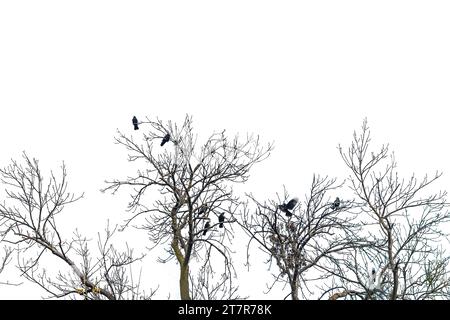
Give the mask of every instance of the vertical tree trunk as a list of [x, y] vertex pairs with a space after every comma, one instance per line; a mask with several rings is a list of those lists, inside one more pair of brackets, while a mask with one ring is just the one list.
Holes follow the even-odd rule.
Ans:
[[186, 263], [186, 258], [182, 253], [176, 240], [176, 238], [174, 238], [171, 245], [173, 249], [178, 262], [180, 266], [180, 278], [179, 282], [180, 290], [180, 298], [183, 300], [191, 300], [189, 289], [189, 265], [190, 264]]
[[292, 300], [299, 300], [298, 293], [298, 287], [296, 283], [291, 283], [291, 296]]
[[189, 265], [181, 264], [180, 265], [180, 296], [182, 300], [191, 300], [189, 289]]
[[398, 274], [398, 266], [399, 262], [397, 262], [394, 267], [393, 270], [393, 278], [394, 284], [391, 296], [391, 300], [395, 300], [397, 299], [399, 279]]
[[292, 276], [293, 277], [289, 276], [289, 279], [291, 291], [291, 296], [292, 300], [299, 300], [298, 294], [299, 286], [298, 278], [299, 278], [298, 268], [296, 265], [296, 268]]

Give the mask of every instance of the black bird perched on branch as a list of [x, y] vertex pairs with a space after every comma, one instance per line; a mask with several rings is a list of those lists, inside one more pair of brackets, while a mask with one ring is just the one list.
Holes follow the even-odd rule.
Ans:
[[163, 139], [160, 145], [163, 146], [170, 140], [170, 135], [168, 132], [163, 138]]
[[298, 202], [298, 198], [294, 198], [292, 199], [286, 204], [286, 208], [287, 210], [291, 210], [294, 209], [294, 208]]
[[289, 210], [293, 210], [295, 206], [296, 206], [298, 202], [298, 198], [292, 198], [287, 204], [285, 203], [277, 207], [283, 212], [285, 212], [286, 216], [288, 216], [288, 217], [292, 216], [292, 212]]
[[138, 130], [139, 129], [138, 125], [138, 121], [135, 115], [132, 120], [133, 126], [134, 126], [134, 130]]
[[204, 226], [203, 233], [204, 237], [205, 236], [207, 232], [210, 227], [210, 223], [211, 222], [207, 221]]
[[197, 214], [200, 215], [201, 215], [206, 212], [207, 208], [207, 205], [206, 204], [202, 204], [199, 209]]
[[223, 228], [224, 227], [223, 225], [224, 219], [225, 221], [224, 212], [223, 212], [219, 215], [218, 219], [219, 223], [219, 228]]
[[372, 283], [375, 284], [376, 280], [376, 272], [375, 268], [372, 268]]
[[341, 203], [339, 197], [336, 197], [336, 198], [331, 207], [334, 211], [335, 210], [339, 208]]

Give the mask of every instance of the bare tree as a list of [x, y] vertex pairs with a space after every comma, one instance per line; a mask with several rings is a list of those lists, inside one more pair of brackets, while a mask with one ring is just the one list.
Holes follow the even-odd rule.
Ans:
[[[131, 249], [121, 252], [117, 251], [110, 242], [115, 230], [106, 229], [106, 235], [104, 241], [99, 237], [98, 245], [99, 253], [98, 258], [94, 258], [89, 249], [88, 240], [77, 232], [69, 239], [64, 238], [57, 225], [57, 218], [66, 206], [75, 202], [81, 198], [68, 191], [66, 166], [62, 164], [60, 177], [55, 176], [52, 172], [47, 180], [41, 172], [38, 161], [30, 158], [24, 153], [24, 165], [13, 160], [9, 166], [0, 170], [1, 180], [6, 187], [6, 194], [7, 198], [0, 206], [0, 235], [4, 242], [18, 246], [19, 261], [18, 266], [22, 276], [43, 288], [52, 298], [73, 297], [80, 294], [86, 299], [108, 299], [113, 300], [120, 299], [149, 298], [153, 293], [152, 289], [148, 295], [140, 291], [138, 281], [133, 280], [129, 274], [128, 269], [135, 260]], [[68, 268], [68, 272], [60, 272], [55, 275], [54, 271], [40, 265], [49, 262], [45, 254], [50, 252], [52, 256]]]
[[336, 179], [323, 178], [314, 175], [309, 193], [305, 196], [305, 200], [290, 211], [285, 208], [288, 196], [285, 190], [283, 199], [260, 202], [250, 195], [251, 202], [256, 205], [256, 210], [251, 210], [248, 205], [244, 212], [240, 223], [250, 237], [247, 248], [247, 255], [249, 259], [252, 243], [256, 241], [260, 249], [269, 256], [267, 262], [270, 269], [275, 261], [274, 281], [269, 287], [269, 291], [278, 283], [289, 284], [290, 291], [286, 298], [290, 295], [293, 300], [297, 300], [301, 297], [306, 298], [310, 296], [311, 292], [308, 286], [308, 282], [326, 279], [330, 275], [322, 270], [329, 265], [329, 260], [340, 251], [353, 247], [357, 242], [355, 234], [357, 226], [351, 222], [355, 217], [348, 212], [352, 202], [335, 199], [330, 202], [330, 193], [335, 195], [340, 185], [336, 183]]
[[[253, 165], [265, 159], [272, 149], [272, 145], [262, 146], [258, 137], [249, 135], [242, 139], [237, 136], [231, 139], [226, 136], [225, 131], [212, 133], [201, 146], [197, 146], [197, 135], [194, 135], [191, 117], [187, 115], [182, 125], [178, 126], [170, 121], [164, 124], [161, 120], [153, 121], [149, 119], [139, 124], [148, 125], [149, 130], [143, 134], [143, 140], [139, 142], [119, 132], [116, 142], [128, 149], [130, 162], [141, 162], [142, 167], [137, 172], [135, 176], [122, 180], [113, 180], [105, 190], [110, 190], [114, 193], [122, 186], [132, 187], [133, 191], [128, 208], [133, 214], [125, 226], [138, 217], [144, 217], [145, 221], [139, 226], [148, 232], [149, 237], [154, 246], [170, 243], [166, 257], [159, 259], [163, 263], [175, 258], [180, 268], [179, 285], [181, 299], [227, 297], [235, 291], [231, 281], [235, 274], [231, 259], [230, 242], [234, 236], [231, 224], [235, 221], [234, 215], [240, 204], [239, 198], [233, 194], [232, 184], [247, 182], [249, 172]], [[189, 282], [193, 280], [191, 269], [193, 259], [200, 264], [199, 270], [204, 274], [192, 288]], [[204, 285], [220, 283], [219, 287], [209, 288], [205, 294]], [[203, 277], [219, 274], [219, 280], [208, 280]], [[212, 255], [217, 255], [222, 259], [212, 259]], [[221, 266], [211, 264], [221, 260]], [[225, 219], [221, 223], [219, 217]]]
[[360, 133], [355, 132], [351, 146], [345, 151], [340, 147], [340, 153], [346, 165], [351, 171], [350, 188], [358, 199], [360, 212], [360, 222], [365, 226], [361, 234], [373, 244], [363, 249], [355, 248], [342, 256], [331, 272], [337, 276], [327, 292], [331, 294], [330, 299], [425, 299], [448, 298], [449, 289], [448, 266], [449, 259], [443, 248], [448, 235], [443, 231], [443, 225], [449, 221], [450, 215], [446, 208], [446, 192], [424, 193], [442, 174], [438, 172], [430, 177], [426, 176], [422, 179], [417, 179], [414, 175], [402, 179], [397, 171], [397, 165], [393, 154], [389, 154], [388, 147], [383, 145], [378, 151], [373, 152], [369, 149], [371, 140], [370, 132], [365, 119]]

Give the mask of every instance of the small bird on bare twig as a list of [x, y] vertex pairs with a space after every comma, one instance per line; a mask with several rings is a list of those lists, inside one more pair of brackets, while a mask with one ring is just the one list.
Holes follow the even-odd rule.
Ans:
[[138, 121], [135, 115], [132, 119], [133, 127], [134, 125], [134, 130], [138, 130], [139, 129], [138, 125]]
[[335, 200], [331, 206], [332, 209], [335, 210], [339, 208], [341, 203], [339, 197], [338, 198], [337, 196]]
[[224, 214], [224, 212], [223, 212], [219, 215], [218, 219], [219, 223], [219, 228], [223, 228], [224, 227], [223, 223], [225, 219]]
[[203, 236], [205, 236], [210, 227], [210, 223], [211, 222], [207, 221], [204, 226], [203, 232]]
[[197, 214], [200, 215], [201, 215], [206, 212], [207, 208], [207, 204], [202, 204], [199, 209]]
[[298, 198], [293, 198], [286, 204], [279, 205], [278, 208], [283, 212], [285, 212], [286, 216], [290, 217], [292, 214], [291, 210], [293, 210], [295, 206], [296, 206], [298, 202]]
[[372, 273], [371, 271], [372, 275], [372, 284], [375, 284], [376, 280], [376, 272], [375, 268], [372, 268]]
[[160, 145], [163, 146], [170, 140], [170, 135], [168, 132], [163, 138], [163, 139]]

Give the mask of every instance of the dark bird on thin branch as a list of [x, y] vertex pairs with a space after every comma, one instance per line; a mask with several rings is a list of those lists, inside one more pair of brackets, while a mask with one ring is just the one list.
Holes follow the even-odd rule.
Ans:
[[337, 196], [335, 200], [331, 206], [332, 209], [335, 210], [339, 208], [341, 203], [339, 197], [338, 198]]
[[210, 223], [211, 222], [207, 221], [204, 226], [203, 233], [204, 237], [205, 236], [207, 232], [210, 227]]
[[285, 203], [277, 207], [289, 217], [293, 215], [292, 214], [291, 210], [293, 210], [297, 204], [298, 202], [298, 198], [292, 198], [287, 204]]
[[298, 202], [298, 198], [294, 198], [292, 199], [286, 204], [286, 208], [287, 210], [291, 210], [294, 209], [294, 208]]
[[372, 268], [372, 283], [375, 284], [376, 280], [376, 272], [375, 268]]
[[219, 223], [219, 228], [223, 228], [224, 227], [223, 225], [224, 219], [225, 221], [224, 212], [223, 212], [219, 215], [218, 219]]
[[139, 129], [138, 125], [138, 121], [135, 115], [132, 120], [133, 126], [134, 126], [134, 130], [138, 130]]
[[170, 140], [170, 135], [168, 132], [163, 138], [163, 139], [160, 145], [163, 146]]
[[199, 208], [198, 213], [196, 214], [200, 215], [204, 214], [206, 212], [207, 208], [207, 204], [202, 204]]

